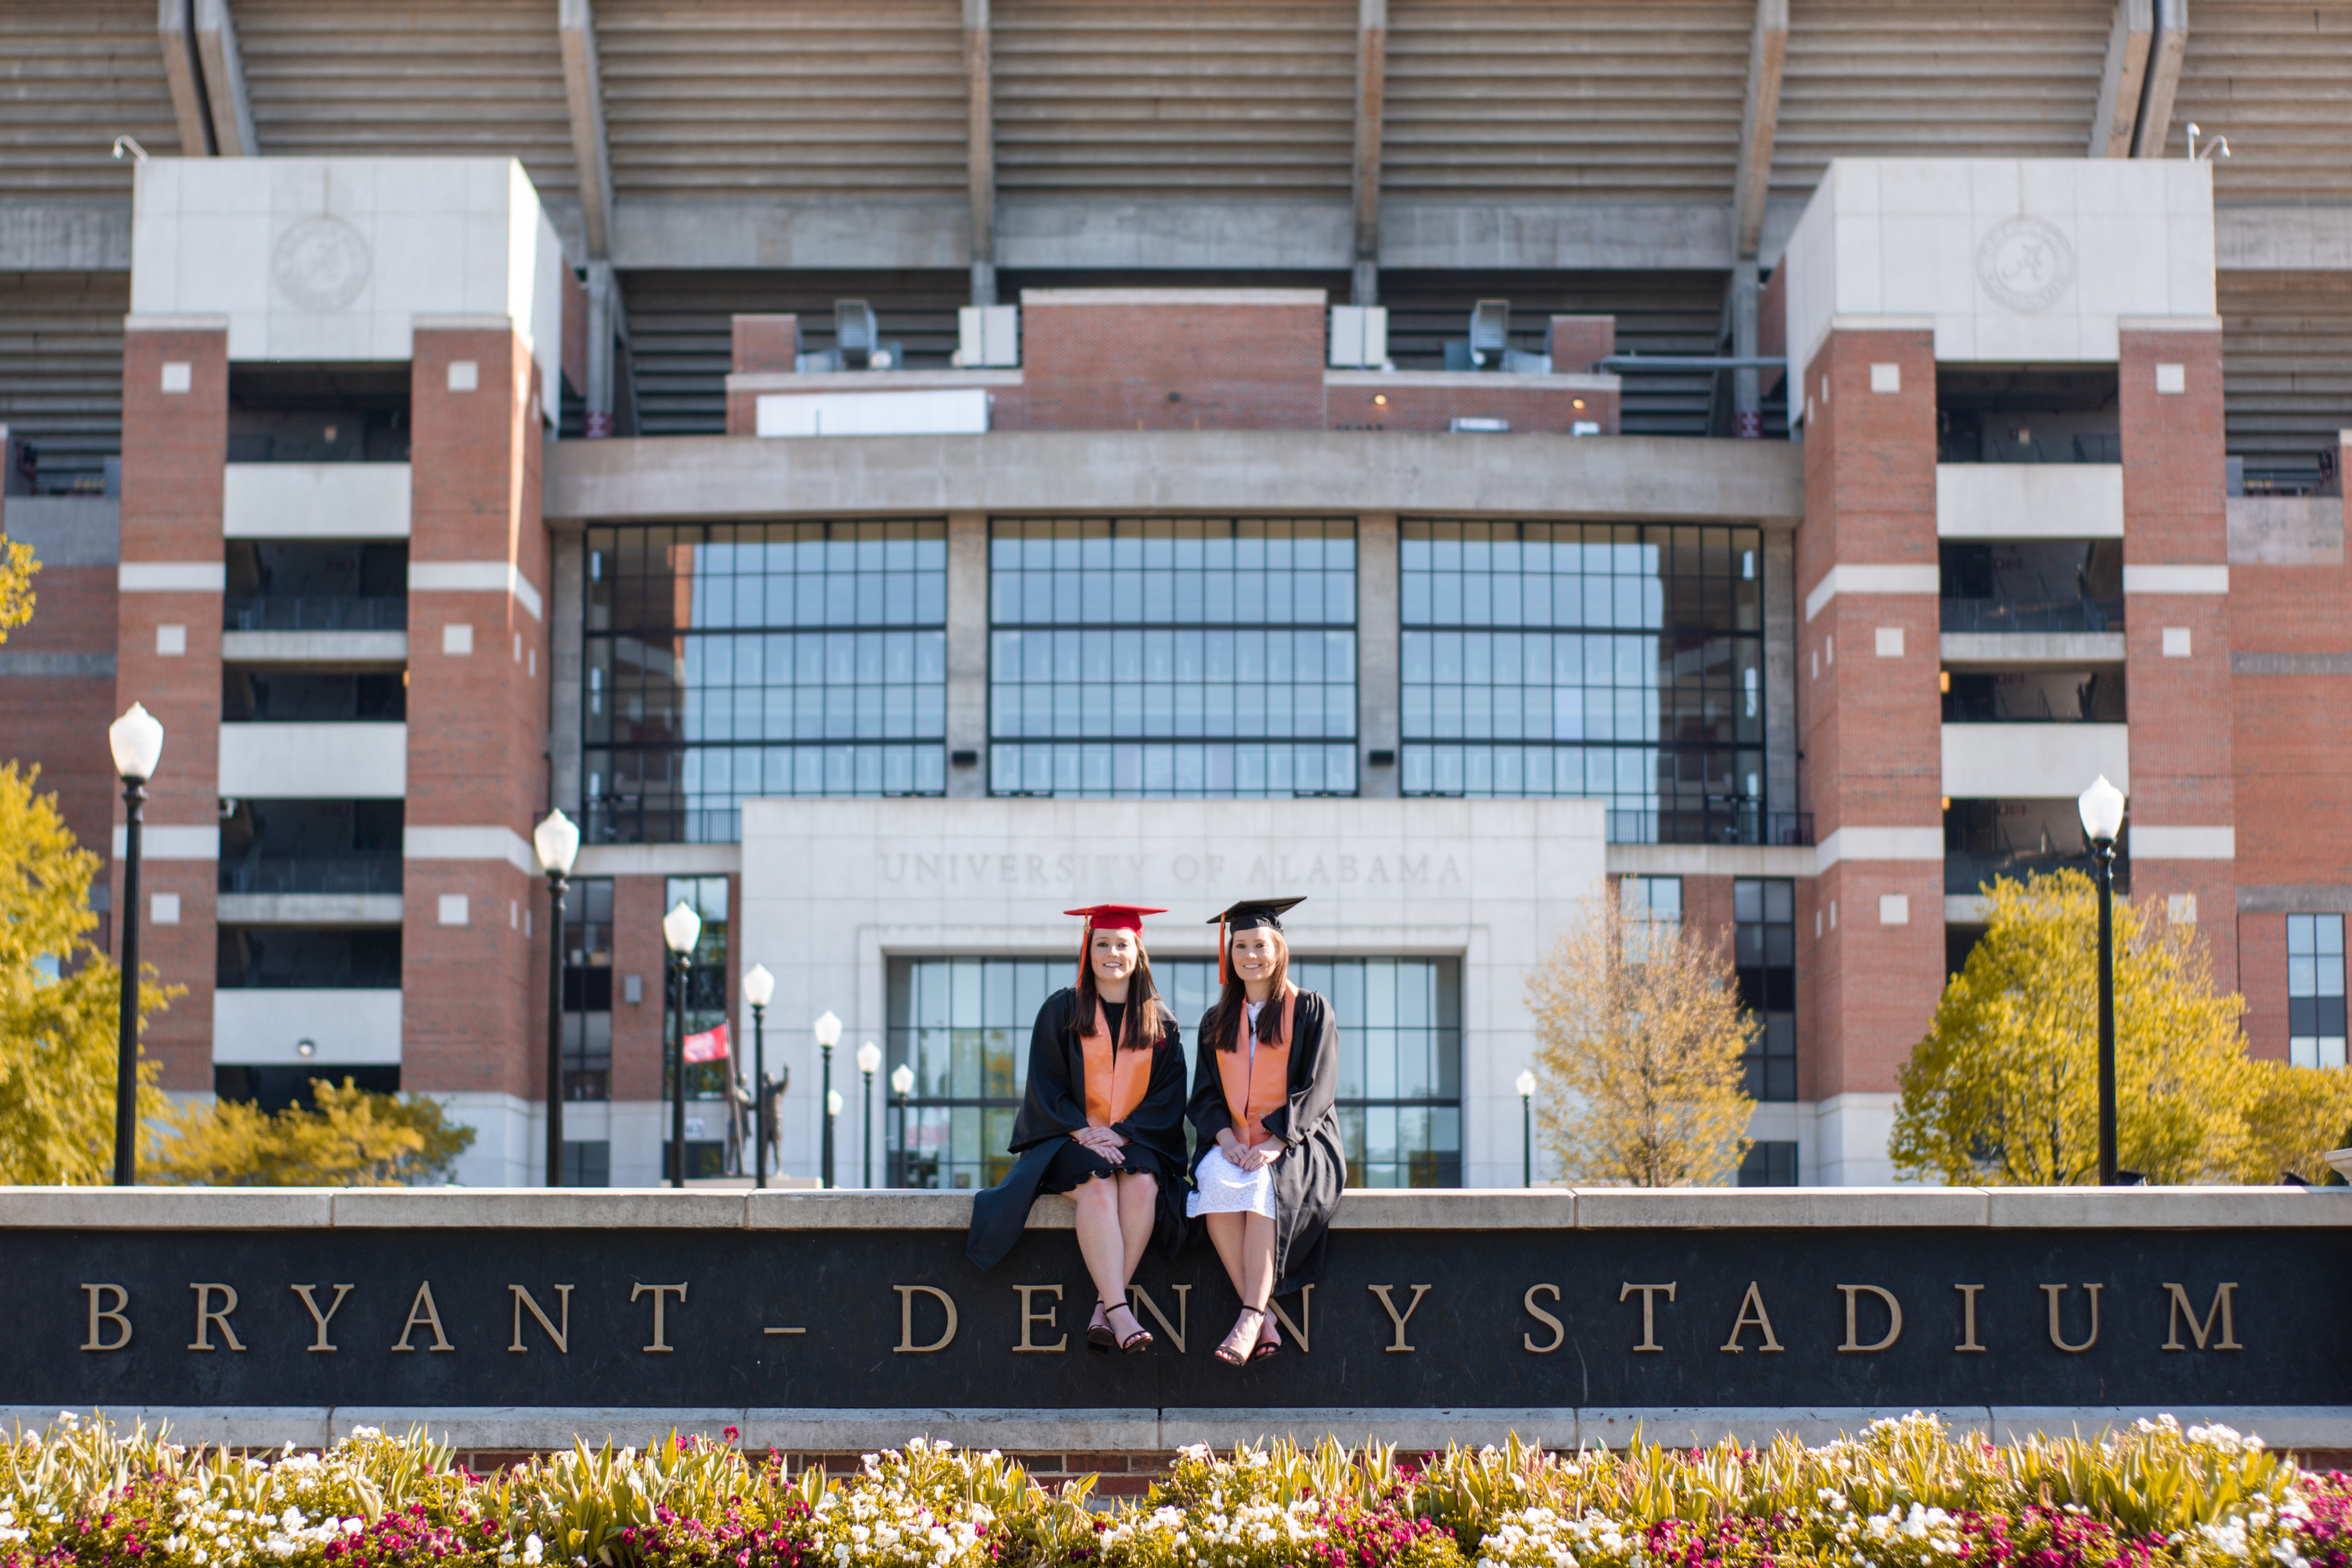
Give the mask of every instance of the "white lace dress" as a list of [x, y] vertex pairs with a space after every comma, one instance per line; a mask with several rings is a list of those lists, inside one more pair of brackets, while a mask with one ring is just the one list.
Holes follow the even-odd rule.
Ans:
[[[1273, 1165], [1244, 1173], [1227, 1158], [1222, 1147], [1213, 1145], [1204, 1152], [1196, 1168], [1197, 1189], [1187, 1194], [1187, 1217], [1221, 1213], [1252, 1213], [1274, 1219]], [[1261, 1005], [1245, 1004], [1248, 1016], [1247, 1045], [1253, 1067], [1257, 1044], [1256, 1025]]]

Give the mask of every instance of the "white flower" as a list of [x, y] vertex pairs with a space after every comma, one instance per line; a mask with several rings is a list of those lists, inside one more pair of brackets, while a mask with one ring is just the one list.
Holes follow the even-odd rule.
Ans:
[[543, 1542], [540, 1535], [534, 1532], [527, 1535], [522, 1560], [525, 1563], [537, 1564], [542, 1561], [543, 1552]]

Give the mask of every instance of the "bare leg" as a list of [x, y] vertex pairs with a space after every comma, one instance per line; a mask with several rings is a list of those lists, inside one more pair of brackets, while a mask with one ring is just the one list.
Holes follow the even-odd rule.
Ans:
[[1212, 1213], [1204, 1216], [1209, 1237], [1238, 1295], [1247, 1300], [1242, 1268], [1242, 1247], [1245, 1215], [1239, 1213]]
[[1118, 1221], [1125, 1246], [1123, 1280], [1130, 1280], [1151, 1240], [1155, 1227], [1158, 1196], [1156, 1177], [1147, 1172], [1118, 1176]]
[[1106, 1304], [1124, 1300], [1126, 1279], [1123, 1270], [1126, 1250], [1119, 1222], [1118, 1184], [1114, 1177], [1096, 1176], [1079, 1185], [1073, 1194], [1076, 1208], [1076, 1227], [1082, 1257], [1097, 1290], [1097, 1300]]

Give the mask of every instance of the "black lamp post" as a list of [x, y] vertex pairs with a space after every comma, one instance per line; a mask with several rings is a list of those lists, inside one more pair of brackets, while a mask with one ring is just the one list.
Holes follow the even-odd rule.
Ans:
[[828, 1190], [835, 1188], [835, 1122], [838, 1115], [837, 1098], [831, 1085], [831, 1055], [842, 1031], [842, 1021], [828, 1009], [814, 1021], [812, 1027], [814, 1037], [821, 1049], [822, 1061], [821, 1109], [824, 1114], [821, 1144], [821, 1180], [823, 1187]]
[[856, 1055], [856, 1063], [864, 1079], [864, 1094], [861, 1110], [861, 1142], [864, 1185], [871, 1188], [875, 1184], [873, 1152], [871, 1147], [873, 1081], [881, 1061], [881, 1052], [876, 1043], [870, 1040], [862, 1044]]
[[908, 1136], [908, 1099], [916, 1078], [910, 1065], [902, 1062], [890, 1075], [889, 1084], [898, 1101], [898, 1139], [894, 1153], [894, 1186], [904, 1188], [907, 1184], [907, 1146]]
[[2083, 826], [2092, 845], [2099, 894], [2098, 939], [2098, 1081], [2099, 1112], [2098, 1144], [2099, 1183], [2103, 1185], [2117, 1185], [2117, 1102], [2115, 1016], [2115, 963], [2113, 931], [2113, 874], [2117, 843], [2126, 804], [2122, 794], [2102, 775], [2079, 797], [2078, 805]]
[[752, 1009], [754, 1036], [753, 1131], [755, 1188], [764, 1189], [766, 1183], [767, 1083], [764, 1069], [764, 1009], [772, 997], [774, 979], [762, 964], [756, 964], [744, 973], [740, 983], [742, 994]]
[[1523, 1115], [1523, 1188], [1532, 1188], [1532, 1134], [1531, 1099], [1537, 1086], [1531, 1070], [1523, 1069], [1515, 1081], [1514, 1087], [1522, 1100]]
[[667, 947], [672, 956], [675, 1018], [671, 1034], [671, 1155], [670, 1184], [675, 1188], [683, 1188], [687, 1165], [685, 1148], [684, 1035], [690, 958], [701, 927], [700, 917], [683, 900], [663, 919], [662, 927]]
[[137, 702], [110, 727], [109, 739], [126, 807], [126, 835], [121, 930], [114, 1184], [136, 1185], [136, 1148], [138, 1126], [140, 877], [145, 787], [159, 763], [163, 727]]
[[548, 1024], [546, 1067], [546, 1185], [551, 1188], [563, 1186], [562, 1068], [562, 1036], [565, 914], [564, 904], [569, 877], [580, 843], [580, 829], [557, 809], [540, 823], [533, 834], [534, 850], [548, 881], [551, 900]]

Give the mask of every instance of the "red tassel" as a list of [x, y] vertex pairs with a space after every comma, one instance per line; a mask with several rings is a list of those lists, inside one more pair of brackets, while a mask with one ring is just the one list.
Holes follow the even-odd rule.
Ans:
[[1227, 972], [1227, 952], [1225, 921], [1221, 916], [1219, 922], [1219, 939], [1220, 944], [1218, 963], [1218, 976], [1221, 986], [1229, 983]]
[[1091, 931], [1091, 921], [1082, 922], [1082, 930], [1076, 984], [1083, 986], [1087, 968]]

